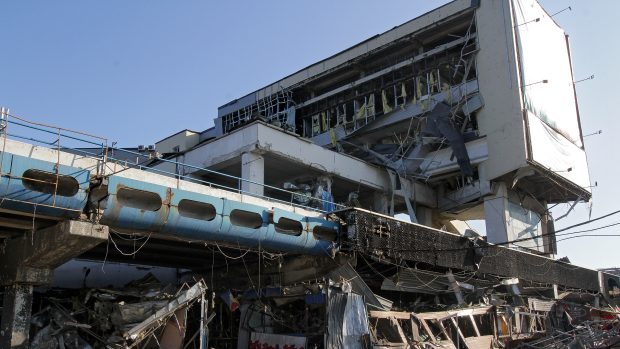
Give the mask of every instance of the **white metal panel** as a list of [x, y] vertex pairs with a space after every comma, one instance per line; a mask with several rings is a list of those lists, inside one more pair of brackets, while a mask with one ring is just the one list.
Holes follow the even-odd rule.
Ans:
[[525, 106], [530, 112], [579, 147], [582, 146], [569, 51], [565, 33], [535, 0], [514, 0], [515, 8], [516, 24], [522, 84], [522, 90]]
[[528, 112], [528, 120], [533, 160], [549, 170], [567, 179], [577, 185], [590, 191], [590, 182], [586, 155], [585, 151], [557, 132], [541, 120]]

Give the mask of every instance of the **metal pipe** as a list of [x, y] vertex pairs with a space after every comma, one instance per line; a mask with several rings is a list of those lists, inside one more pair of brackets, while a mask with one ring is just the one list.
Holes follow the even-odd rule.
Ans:
[[103, 144], [94, 142], [79, 138], [67, 135], [59, 132], [55, 132], [41, 128], [21, 123], [10, 120], [7, 122], [11, 123], [24, 127], [38, 130], [44, 132], [56, 135], [59, 134], [64, 137], [76, 140], [95, 145], [102, 146], [103, 146]]

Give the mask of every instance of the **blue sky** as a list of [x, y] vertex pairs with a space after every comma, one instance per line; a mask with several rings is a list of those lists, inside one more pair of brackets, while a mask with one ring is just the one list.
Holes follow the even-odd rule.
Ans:
[[[12, 113], [34, 120], [104, 136], [122, 146], [151, 144], [181, 129], [203, 130], [211, 126], [219, 106], [376, 34], [380, 33], [445, 3], [439, 0], [374, 2], [366, 1], [166, 1], [158, 0], [110, 1], [60, 0], [56, 1], [4, 1], [0, 3], [2, 26], [0, 33], [0, 105], [10, 107]], [[578, 84], [577, 89], [583, 129], [585, 134], [602, 129], [604, 134], [586, 138], [591, 178], [599, 184], [594, 190], [592, 216], [596, 217], [620, 208], [615, 172], [619, 170], [617, 150], [610, 147], [620, 132], [620, 119], [615, 108], [618, 74], [616, 62], [620, 49], [612, 29], [620, 9], [620, 2], [612, 0], [586, 1], [546, 0], [541, 2], [551, 14], [568, 6], [573, 8], [555, 17], [571, 37], [574, 72], [577, 79], [595, 74], [596, 79]], [[618, 259], [619, 237], [575, 239], [560, 243], [559, 256], [568, 255], [574, 263], [591, 267], [620, 266]], [[589, 204], [578, 204], [573, 215], [556, 223], [560, 227], [587, 219]], [[618, 215], [593, 224], [589, 228], [620, 221]], [[613, 227], [596, 233], [620, 233], [620, 228]], [[569, 207], [563, 204], [555, 212], [558, 217]]]

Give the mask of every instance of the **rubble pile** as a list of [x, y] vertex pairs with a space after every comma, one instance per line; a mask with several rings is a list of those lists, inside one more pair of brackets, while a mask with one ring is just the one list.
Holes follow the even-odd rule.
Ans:
[[156, 277], [149, 273], [141, 279], [131, 282], [122, 289], [82, 289], [77, 292], [72, 290], [49, 290], [41, 296], [41, 309], [32, 316], [31, 330], [34, 334], [31, 338], [31, 348], [56, 349], [64, 349], [131, 348], [136, 347], [145, 348], [176, 347], [170, 343], [182, 344], [184, 340], [188, 313], [194, 304], [204, 300], [205, 285], [201, 280], [191, 287], [186, 284], [179, 288], [170, 284], [162, 285]]
[[[318, 279], [286, 286], [266, 285], [260, 288], [253, 285], [245, 289], [226, 289], [223, 285], [216, 290], [209, 290], [202, 279], [191, 286], [162, 285], [151, 273], [119, 289], [49, 290], [41, 296], [41, 307], [32, 317], [31, 348], [55, 349], [140, 348], [297, 348], [349, 348], [354, 349], [421, 348], [488, 349], [497, 348], [612, 348], [620, 343], [619, 311], [610, 306], [594, 306], [597, 296], [565, 291], [558, 299], [535, 295], [513, 279], [480, 287], [467, 288], [460, 274], [450, 274], [443, 283], [438, 278], [409, 292], [383, 291], [370, 286], [352, 265], [346, 263]], [[403, 285], [405, 273], [401, 270], [402, 279], [394, 279], [390, 287]], [[460, 290], [453, 289], [449, 279], [459, 280]], [[475, 277], [469, 277], [471, 283], [481, 285]]]

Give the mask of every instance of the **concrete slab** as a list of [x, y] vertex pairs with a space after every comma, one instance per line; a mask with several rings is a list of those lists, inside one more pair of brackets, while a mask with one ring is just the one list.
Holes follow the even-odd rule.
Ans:
[[108, 227], [88, 222], [76, 221], [63, 221], [53, 226], [9, 240], [3, 251], [0, 251], [0, 278], [2, 284], [7, 285], [16, 283], [41, 284], [46, 284], [50, 282], [53, 275], [54, 268], [83, 253], [100, 243], [108, 240]]
[[[315, 144], [310, 141], [263, 123], [253, 123], [216, 140], [204, 144], [184, 154], [184, 161], [189, 164], [205, 168], [216, 167], [219, 163], [232, 158], [240, 157], [243, 153], [254, 152], [274, 155], [289, 161], [290, 166], [297, 166], [301, 168], [317, 168], [330, 174], [371, 189], [386, 192], [391, 188], [389, 176], [386, 170], [351, 156], [326, 149]], [[410, 186], [414, 188], [412, 198], [418, 203], [430, 207], [437, 207], [436, 193], [431, 188], [419, 182], [411, 182]]]

